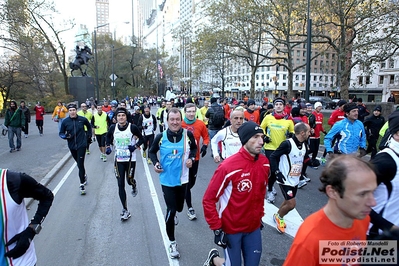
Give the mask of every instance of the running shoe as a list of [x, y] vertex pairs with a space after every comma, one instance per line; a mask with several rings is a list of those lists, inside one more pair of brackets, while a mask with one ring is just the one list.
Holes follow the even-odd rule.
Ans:
[[213, 259], [217, 257], [220, 257], [218, 250], [215, 248], [213, 249], [211, 249], [208, 255], [208, 257], [206, 261], [204, 262], [203, 266], [214, 266], [215, 264], [213, 263]]
[[143, 151], [143, 158], [146, 158], [146, 151]]
[[121, 221], [125, 221], [129, 219], [131, 216], [130, 212], [129, 211], [124, 209], [122, 212], [121, 219]]
[[267, 191], [267, 199], [266, 197], [267, 202], [273, 204], [275, 201], [275, 193], [274, 195], [273, 191]]
[[187, 212], [187, 217], [188, 215], [189, 220], [195, 220], [197, 218], [196, 215], [195, 210], [191, 207], [190, 207]]
[[175, 225], [178, 225], [179, 221], [177, 215], [177, 213], [174, 218], [174, 221]]
[[174, 242], [171, 242], [169, 249], [170, 258], [180, 258], [180, 255], [177, 249], [177, 245], [176, 241], [172, 241]]
[[279, 233], [284, 234], [285, 232], [286, 225], [284, 219], [280, 218], [278, 214], [277, 213], [273, 215], [273, 219], [275, 224], [276, 224], [276, 228]]
[[107, 162], [107, 157], [105, 156], [103, 156], [102, 160], [103, 162]]
[[138, 193], [138, 189], [136, 183], [136, 181], [132, 187], [132, 192], [131, 192], [134, 198], [135, 197], [136, 197]]
[[147, 159], [147, 162], [150, 166], [152, 163], [151, 159]]
[[273, 195], [277, 195], [277, 192], [275, 188], [273, 187], [272, 186], [272, 191]]
[[307, 185], [307, 182], [304, 180], [300, 180], [298, 184], [298, 187], [299, 189]]
[[86, 155], [90, 155], [90, 153], [89, 149], [86, 149]]
[[306, 176], [308, 175], [305, 174], [303, 175], [302, 176], [304, 181], [309, 182], [312, 180]]
[[87, 183], [88, 178], [86, 173], [85, 176], [85, 180], [83, 184], [83, 185], [87, 185], [88, 181]]
[[320, 163], [321, 165], [325, 165], [327, 161], [325, 157], [321, 157], [320, 159]]
[[86, 193], [85, 189], [84, 184], [81, 184], [80, 187], [80, 194], [82, 195], [86, 195]]

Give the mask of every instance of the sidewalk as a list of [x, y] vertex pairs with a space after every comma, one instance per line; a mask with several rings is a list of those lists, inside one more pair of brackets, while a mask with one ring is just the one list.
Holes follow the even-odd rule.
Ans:
[[[61, 139], [58, 135], [58, 124], [52, 121], [50, 113], [44, 116], [44, 133], [41, 137], [35, 124], [35, 118], [33, 115], [29, 127], [29, 137], [25, 139], [22, 132], [22, 142], [21, 151], [10, 153], [8, 138], [9, 137], [0, 135], [0, 168], [7, 168], [13, 171], [20, 172], [24, 172], [33, 177], [39, 182], [43, 180], [47, 182], [57, 173], [68, 160], [70, 158], [66, 140]], [[4, 124], [4, 118], [0, 118], [0, 124]], [[16, 144], [16, 137], [14, 137], [14, 141]]]

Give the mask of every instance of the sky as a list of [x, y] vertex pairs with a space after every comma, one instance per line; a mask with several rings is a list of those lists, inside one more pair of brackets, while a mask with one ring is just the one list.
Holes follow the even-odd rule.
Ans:
[[[74, 28], [66, 33], [62, 34], [62, 38], [64, 41], [67, 48], [67, 54], [76, 47], [75, 39], [75, 35], [79, 34], [80, 23], [86, 25], [90, 33], [92, 33], [96, 24], [96, 19], [95, 0], [70, 0], [66, 1], [60, 0], [55, 1], [56, 9], [61, 13], [59, 17], [59, 21], [70, 19], [74, 19], [76, 24]], [[110, 11], [109, 15], [110, 31], [116, 33], [117, 38], [128, 35], [131, 36], [132, 28], [131, 30], [132, 6], [132, 0], [109, 0]], [[124, 24], [127, 20], [130, 24]]]

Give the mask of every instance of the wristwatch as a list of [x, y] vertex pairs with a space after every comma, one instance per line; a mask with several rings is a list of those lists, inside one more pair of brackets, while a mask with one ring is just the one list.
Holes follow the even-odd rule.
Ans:
[[193, 163], [195, 161], [195, 157], [193, 157], [189, 158], [192, 160]]
[[219, 236], [222, 231], [222, 229], [216, 229], [218, 230], [214, 230], [214, 234], [217, 236]]
[[277, 170], [275, 171], [275, 175], [277, 175], [281, 172], [278, 170]]
[[29, 228], [30, 226], [34, 231], [36, 234], [39, 234], [42, 228], [41, 224], [29, 224]]

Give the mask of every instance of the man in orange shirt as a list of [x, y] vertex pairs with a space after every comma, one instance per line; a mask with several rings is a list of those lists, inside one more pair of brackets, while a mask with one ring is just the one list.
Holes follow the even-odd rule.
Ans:
[[228, 103], [228, 99], [226, 98], [224, 98], [223, 103], [223, 107], [226, 121], [230, 119], [230, 107]]
[[328, 203], [320, 210], [306, 218], [300, 227], [295, 237], [286, 259], [284, 265], [292, 265], [305, 266], [320, 265], [319, 249], [324, 247], [319, 247], [320, 241], [325, 240], [331, 241], [338, 240], [366, 240], [366, 234], [369, 226], [371, 209], [376, 203], [373, 193], [377, 186], [376, 176], [371, 165], [359, 158], [349, 155], [342, 155], [334, 157], [329, 164], [323, 171], [320, 178], [322, 185], [321, 191], [325, 193], [328, 197]]
[[[197, 146], [197, 151], [196, 156], [193, 161], [192, 166], [189, 170], [189, 181], [186, 192], [185, 198], [188, 209], [187, 214], [189, 220], [196, 220], [196, 215], [195, 211], [192, 206], [191, 195], [191, 189], [195, 184], [198, 170], [200, 155], [201, 153], [201, 158], [205, 156], [207, 151], [207, 147], [210, 141], [207, 128], [204, 122], [196, 118], [196, 105], [192, 103], [187, 103], [184, 108], [185, 116], [182, 122], [182, 127], [193, 133]], [[202, 146], [199, 150], [200, 140], [202, 136]]]
[[260, 122], [260, 115], [259, 108], [256, 108], [255, 101], [251, 99], [247, 101], [247, 105], [249, 107], [245, 110], [244, 115], [246, 121], [252, 121], [258, 124], [259, 126]]

